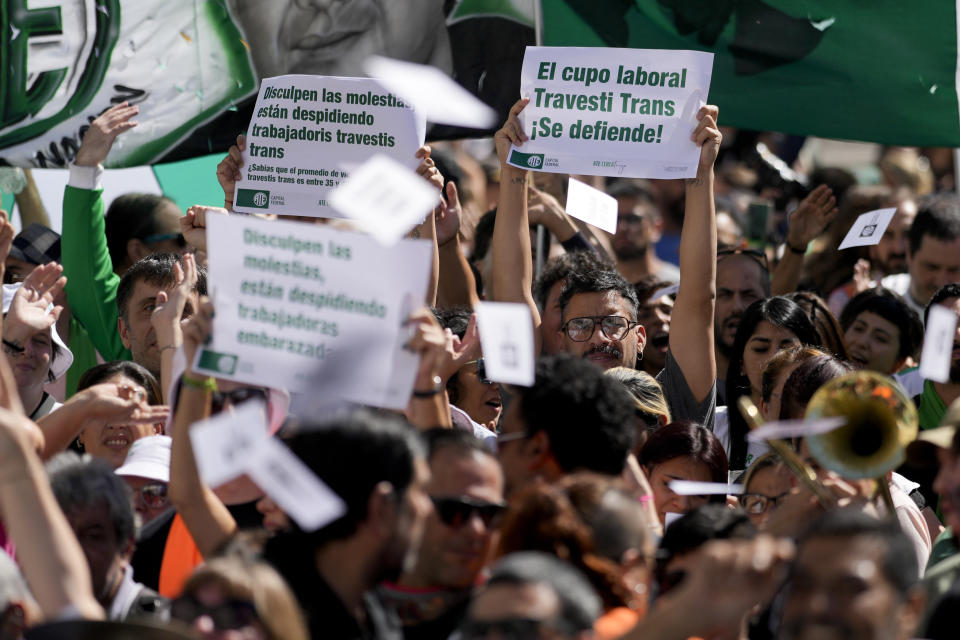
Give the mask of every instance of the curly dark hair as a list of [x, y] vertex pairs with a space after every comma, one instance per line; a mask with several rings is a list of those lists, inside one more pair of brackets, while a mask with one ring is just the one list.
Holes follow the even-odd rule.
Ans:
[[564, 310], [574, 295], [581, 293], [603, 293], [611, 291], [617, 292], [628, 302], [628, 306], [632, 311], [632, 320], [636, 320], [639, 309], [639, 303], [635, 289], [618, 272], [610, 270], [594, 270], [583, 272], [572, 272], [566, 277], [559, 303]]
[[634, 442], [633, 414], [635, 402], [629, 392], [617, 381], [604, 375], [601, 369], [591, 363], [569, 354], [564, 353], [538, 358], [534, 385], [519, 391], [520, 410], [529, 434], [545, 431], [549, 439], [551, 451], [561, 469], [567, 472], [586, 470], [612, 475], [621, 473]]
[[537, 277], [533, 287], [533, 297], [538, 307], [543, 311], [550, 289], [558, 282], [564, 281], [569, 275], [604, 270], [608, 271], [616, 269], [612, 263], [594, 251], [576, 251], [562, 254], [551, 259], [545, 264], [543, 269]]

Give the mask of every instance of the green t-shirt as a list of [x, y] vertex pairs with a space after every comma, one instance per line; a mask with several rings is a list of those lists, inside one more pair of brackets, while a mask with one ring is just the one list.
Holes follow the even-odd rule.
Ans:
[[919, 418], [919, 425], [921, 429], [931, 429], [939, 426], [946, 412], [947, 407], [942, 399], [937, 392], [932, 381], [924, 380], [923, 392], [919, 396], [918, 410]]
[[960, 552], [960, 547], [958, 547], [952, 528], [948, 527], [935, 539], [926, 568], [927, 571], [943, 560]]

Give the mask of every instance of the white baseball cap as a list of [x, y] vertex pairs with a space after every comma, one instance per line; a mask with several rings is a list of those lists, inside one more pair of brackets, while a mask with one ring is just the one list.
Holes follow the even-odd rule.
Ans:
[[135, 476], [168, 483], [172, 441], [171, 437], [163, 435], [155, 435], [141, 438], [134, 441], [130, 447], [123, 465], [114, 471], [119, 476]]

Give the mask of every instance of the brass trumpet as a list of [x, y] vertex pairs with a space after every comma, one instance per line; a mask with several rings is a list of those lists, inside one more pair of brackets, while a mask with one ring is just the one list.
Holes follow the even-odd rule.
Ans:
[[[827, 433], [808, 436], [806, 442], [812, 456], [824, 467], [848, 479], [876, 478], [879, 490], [891, 514], [895, 514], [886, 474], [904, 462], [906, 446], [916, 438], [918, 431], [918, 413], [912, 401], [887, 377], [873, 371], [858, 371], [840, 377], [825, 384], [811, 397], [805, 416], [807, 420], [835, 417], [846, 418], [845, 424]], [[812, 471], [784, 441], [769, 441], [770, 446], [776, 451], [795, 474], [825, 506], [832, 502]], [[749, 398], [743, 397], [739, 405], [748, 424], [754, 429], [760, 422], [759, 413]]]
[[900, 387], [885, 376], [873, 371], [858, 371], [840, 377], [825, 384], [811, 398], [804, 416], [809, 420], [831, 417], [845, 417], [847, 423], [827, 433], [810, 436], [806, 440], [811, 455], [824, 467], [834, 471], [842, 477], [852, 479], [876, 478], [879, 490], [892, 515], [894, 511], [886, 475], [904, 462], [907, 445], [917, 438], [918, 430], [918, 412], [912, 400], [904, 394]]

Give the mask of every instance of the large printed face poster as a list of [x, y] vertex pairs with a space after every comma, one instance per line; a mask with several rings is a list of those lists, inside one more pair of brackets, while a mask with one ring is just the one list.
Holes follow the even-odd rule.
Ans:
[[[291, 0], [0, 0], [0, 164], [40, 168], [64, 168], [72, 161], [90, 122], [110, 106], [125, 101], [140, 106], [140, 126], [118, 138], [106, 165], [124, 167], [179, 160], [226, 150], [249, 123], [259, 80], [285, 75], [363, 76], [363, 62], [372, 54], [435, 67], [456, 78], [464, 87], [504, 114], [519, 85], [519, 67], [524, 45], [533, 41], [533, 0], [357, 0], [326, 2]], [[431, 131], [434, 138], [464, 137], [466, 130], [448, 127]]]

